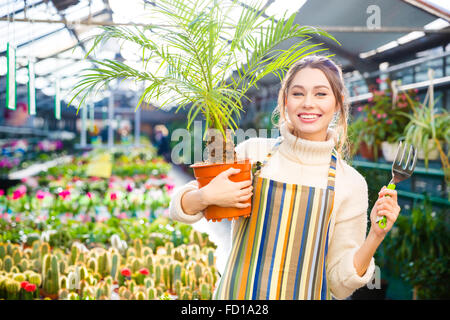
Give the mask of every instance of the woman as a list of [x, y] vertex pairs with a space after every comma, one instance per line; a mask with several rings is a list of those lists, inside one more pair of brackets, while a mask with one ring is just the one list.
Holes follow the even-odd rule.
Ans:
[[[219, 299], [330, 299], [332, 294], [335, 298], [343, 299], [351, 295], [353, 291], [369, 282], [374, 272], [374, 253], [386, 234], [392, 227], [400, 211], [396, 191], [383, 187], [370, 215], [371, 227], [366, 238], [367, 223], [368, 193], [366, 180], [342, 159], [347, 146], [347, 128], [348, 106], [345, 102], [345, 89], [341, 69], [327, 57], [311, 56], [301, 60], [292, 66], [282, 83], [275, 113], [279, 113], [280, 139], [251, 138], [239, 144], [235, 149], [239, 159], [249, 158], [254, 162], [262, 162], [252, 181], [236, 183], [229, 180], [229, 176], [240, 171], [232, 168], [220, 174], [206, 186], [199, 189], [195, 180], [177, 190], [170, 205], [170, 217], [189, 224], [202, 219], [204, 209], [211, 204], [227, 207], [247, 207], [243, 202], [253, 195], [251, 216], [233, 221], [231, 251], [223, 274], [217, 286], [214, 298]], [[378, 216], [387, 216], [387, 226], [382, 230], [375, 221]]]

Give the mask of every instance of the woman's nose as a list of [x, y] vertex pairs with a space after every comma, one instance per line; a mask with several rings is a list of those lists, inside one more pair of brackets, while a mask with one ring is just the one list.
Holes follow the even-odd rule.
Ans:
[[313, 98], [311, 94], [306, 94], [305, 97], [304, 101], [304, 105], [305, 107], [309, 107], [312, 106], [313, 100]]

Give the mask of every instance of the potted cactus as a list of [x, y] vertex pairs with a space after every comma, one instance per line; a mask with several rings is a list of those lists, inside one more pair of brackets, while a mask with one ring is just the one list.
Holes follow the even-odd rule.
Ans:
[[[244, 107], [243, 102], [249, 89], [257, 86], [258, 81], [267, 75], [274, 74], [280, 79], [292, 64], [305, 56], [326, 50], [322, 45], [308, 42], [313, 33], [337, 41], [326, 32], [310, 27], [305, 27], [294, 23], [295, 14], [278, 19], [266, 15], [262, 3], [251, 6], [243, 5], [240, 1], [194, 0], [161, 0], [149, 6], [149, 17], [159, 17], [165, 25], [150, 25], [142, 28], [116, 27], [106, 26], [100, 35], [96, 36], [88, 55], [99, 45], [111, 39], [117, 40], [125, 46], [130, 43], [140, 48], [142, 63], [133, 66], [124, 62], [112, 60], [95, 60], [97, 67], [88, 70], [74, 88], [72, 101], [78, 100], [80, 108], [88, 96], [117, 79], [127, 79], [144, 84], [145, 88], [140, 96], [137, 108], [144, 102], [159, 107], [177, 106], [176, 111], [187, 109], [187, 130], [199, 114], [203, 116], [206, 126], [201, 140], [206, 140], [206, 160], [191, 166], [201, 188], [219, 173], [231, 167], [240, 168], [241, 172], [230, 179], [234, 181], [250, 180], [251, 166], [249, 160], [237, 161], [232, 133], [238, 128], [237, 122]], [[211, 206], [205, 210], [205, 218], [214, 220], [236, 216], [249, 216], [250, 208], [240, 209]], [[296, 40], [289, 48], [281, 50], [278, 46], [287, 40]]]

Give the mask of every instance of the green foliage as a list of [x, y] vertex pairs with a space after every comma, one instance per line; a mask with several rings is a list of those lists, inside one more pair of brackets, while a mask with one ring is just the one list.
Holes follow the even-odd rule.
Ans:
[[[238, 128], [233, 116], [239, 118], [245, 93], [266, 75], [273, 74], [281, 78], [291, 65], [306, 55], [324, 50], [320, 44], [307, 43], [313, 33], [337, 42], [331, 35], [317, 29], [294, 24], [295, 15], [278, 19], [263, 16], [262, 3], [251, 6], [240, 6], [238, 1], [234, 1], [226, 8], [221, 1], [209, 0], [160, 0], [157, 5], [148, 7], [149, 14], [156, 13], [165, 19], [167, 26], [151, 25], [142, 28], [112, 27], [103, 27], [103, 33], [94, 38], [94, 44], [87, 54], [89, 54], [100, 44], [110, 39], [137, 44], [141, 49], [142, 66], [139, 70], [119, 61], [109, 60], [94, 60], [98, 67], [89, 69], [73, 89], [74, 95], [71, 102], [77, 98], [82, 106], [88, 95], [96, 93], [115, 79], [131, 79], [137, 82], [146, 82], [150, 84], [143, 91], [137, 107], [143, 102], [160, 100], [159, 107], [169, 105], [178, 105], [177, 110], [189, 106], [187, 125], [188, 129], [198, 114], [202, 113], [206, 120], [206, 128], [216, 128], [225, 136], [225, 128]], [[295, 44], [285, 50], [275, 49], [279, 44], [290, 39], [296, 39]], [[236, 23], [230, 17], [234, 9], [239, 9], [241, 13]]]
[[418, 297], [428, 299], [438, 299], [448, 297], [447, 283], [450, 278], [450, 260], [447, 255], [450, 249], [450, 230], [447, 216], [445, 210], [438, 212], [434, 211], [429, 201], [425, 200], [422, 204], [414, 206], [410, 215], [403, 214], [398, 217], [396, 223], [391, 231], [383, 242], [384, 251], [384, 255], [389, 258], [388, 266], [418, 290]]

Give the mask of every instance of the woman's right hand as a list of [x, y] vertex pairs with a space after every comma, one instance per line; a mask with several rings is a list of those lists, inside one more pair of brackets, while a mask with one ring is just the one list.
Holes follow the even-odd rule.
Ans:
[[230, 168], [222, 172], [214, 178], [205, 186], [198, 190], [202, 193], [202, 197], [205, 204], [210, 205], [215, 205], [223, 207], [228, 207], [245, 208], [250, 206], [250, 203], [241, 203], [248, 200], [253, 194], [252, 190], [253, 188], [251, 179], [240, 182], [234, 182], [229, 179], [231, 175], [239, 173], [241, 169]]

